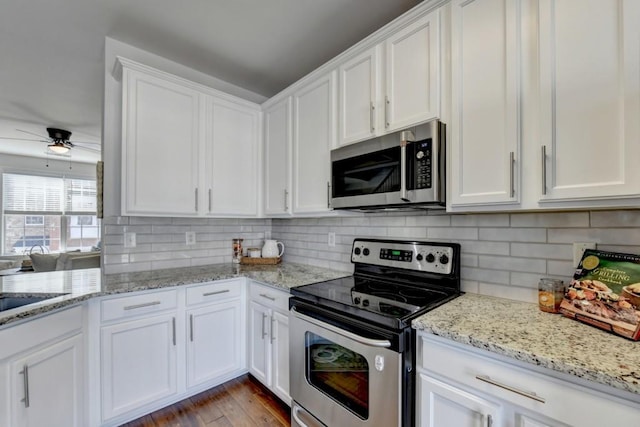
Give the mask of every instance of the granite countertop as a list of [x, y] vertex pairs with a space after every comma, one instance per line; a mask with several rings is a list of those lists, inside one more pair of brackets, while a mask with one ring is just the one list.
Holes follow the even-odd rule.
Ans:
[[514, 359], [578, 377], [629, 392], [640, 394], [640, 342], [635, 342], [564, 317], [559, 314], [546, 313], [539, 310], [537, 304], [527, 303], [473, 294], [466, 294], [414, 320], [412, 326], [417, 329]]
[[26, 274], [7, 276], [0, 276], [0, 296], [52, 296], [47, 300], [0, 312], [0, 326], [57, 309], [92, 298], [107, 295], [200, 283], [233, 278], [244, 277], [287, 291], [292, 287], [348, 276], [350, 273], [311, 266], [289, 263], [283, 263], [276, 265], [241, 265], [228, 263], [201, 267], [160, 270], [145, 272], [101, 276], [101, 269], [89, 269]]

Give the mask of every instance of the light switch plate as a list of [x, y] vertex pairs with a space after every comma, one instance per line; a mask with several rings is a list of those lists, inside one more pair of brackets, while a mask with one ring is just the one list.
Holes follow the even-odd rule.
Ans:
[[573, 261], [574, 267], [577, 267], [581, 259], [583, 254], [586, 249], [596, 249], [596, 242], [573, 242]]
[[328, 246], [331, 247], [335, 247], [336, 242], [335, 241], [336, 235], [335, 237], [335, 232], [329, 232], [328, 235]]
[[125, 232], [124, 235], [124, 247], [127, 248], [132, 248], [136, 247], [136, 233], [132, 232]]
[[187, 231], [185, 234], [186, 241], [186, 245], [194, 245], [196, 242], [196, 235], [194, 231]]

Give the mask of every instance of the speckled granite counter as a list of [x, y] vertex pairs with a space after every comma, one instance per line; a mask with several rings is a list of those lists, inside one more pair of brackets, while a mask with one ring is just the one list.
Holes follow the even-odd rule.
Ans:
[[634, 342], [564, 317], [558, 314], [541, 312], [535, 304], [526, 303], [472, 294], [466, 294], [412, 321], [414, 328], [518, 360], [640, 395], [640, 342]]
[[287, 290], [292, 287], [346, 276], [350, 273], [304, 265], [287, 263], [275, 265], [239, 265], [230, 263], [200, 267], [162, 270], [146, 272], [101, 276], [100, 269], [93, 269], [36, 273], [0, 277], [0, 295], [14, 295], [27, 296], [50, 295], [51, 299], [0, 312], [0, 326], [22, 319], [83, 301], [98, 296], [199, 283], [241, 277], [246, 277], [271, 286]]

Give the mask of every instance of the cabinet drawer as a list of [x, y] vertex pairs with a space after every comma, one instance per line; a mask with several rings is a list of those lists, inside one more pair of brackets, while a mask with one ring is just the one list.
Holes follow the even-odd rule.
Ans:
[[135, 295], [130, 295], [122, 297], [105, 300], [101, 302], [101, 319], [103, 322], [122, 318], [128, 318], [177, 308], [177, 290], [168, 290], [170, 291], [152, 292], [147, 292]]
[[230, 280], [228, 281], [212, 282], [190, 287], [186, 290], [186, 304], [189, 306], [198, 304], [218, 301], [238, 297], [241, 295], [242, 285], [242, 280]]
[[266, 286], [261, 285], [254, 282], [250, 287], [250, 299], [271, 308], [286, 312], [289, 310], [288, 303], [290, 293], [283, 290], [279, 290]]
[[[464, 388], [470, 388], [492, 397], [496, 397], [524, 409], [570, 425], [585, 426], [607, 425], [611, 420], [611, 414], [615, 414], [616, 421], [631, 420], [640, 415], [640, 405], [627, 402], [601, 392], [583, 387], [549, 376], [487, 357], [478, 350], [464, 348], [441, 342], [433, 337], [421, 336], [419, 343], [419, 369], [457, 382]], [[623, 422], [616, 425], [625, 425]]]

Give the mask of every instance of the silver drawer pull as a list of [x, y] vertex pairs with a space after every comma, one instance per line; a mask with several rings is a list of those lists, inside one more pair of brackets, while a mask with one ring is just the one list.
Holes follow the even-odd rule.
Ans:
[[485, 375], [476, 375], [476, 379], [504, 389], [520, 395], [542, 403], [546, 403], [545, 399], [537, 395], [536, 393], [524, 391], [502, 383], [495, 380]]
[[153, 301], [151, 302], [145, 303], [127, 306], [124, 307], [124, 310], [131, 310], [146, 307], [158, 305], [162, 304], [161, 303], [161, 301]]
[[259, 296], [260, 296], [267, 299], [272, 301], [276, 301], [276, 298], [274, 298], [266, 294], [259, 294]]
[[227, 289], [219, 291], [217, 291], [207, 292], [202, 294], [203, 297], [215, 295], [229, 292], [231, 291]]
[[29, 408], [30, 404], [29, 387], [28, 366], [29, 365], [24, 365], [23, 370], [19, 373], [23, 375], [23, 376], [24, 398], [20, 400], [25, 403], [24, 404], [25, 408]]

